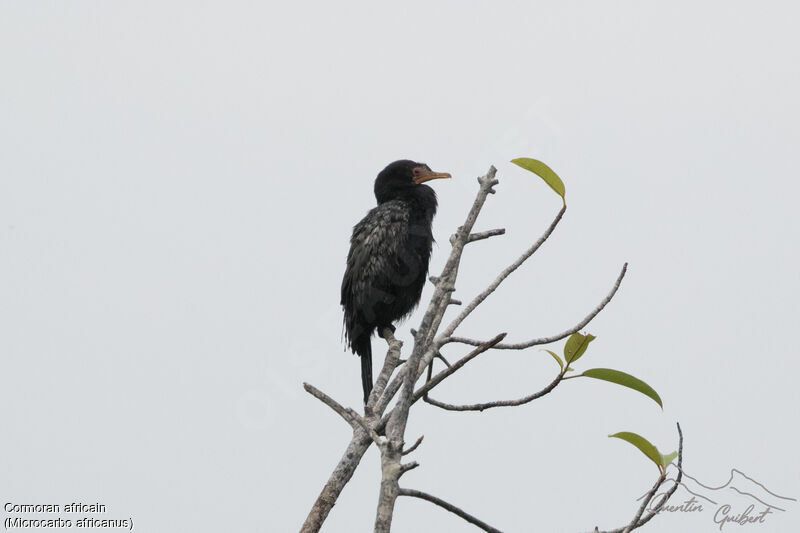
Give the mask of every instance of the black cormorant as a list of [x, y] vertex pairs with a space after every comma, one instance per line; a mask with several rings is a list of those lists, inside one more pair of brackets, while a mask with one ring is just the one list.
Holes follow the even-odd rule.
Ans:
[[378, 204], [353, 229], [341, 291], [341, 304], [344, 309], [344, 325], [346, 340], [351, 350], [361, 357], [362, 381], [365, 405], [372, 388], [371, 337], [374, 331], [387, 327], [394, 331], [392, 323], [408, 315], [418, 304], [427, 275], [433, 240], [431, 225], [437, 208], [436, 193], [424, 182], [439, 178], [451, 178], [450, 174], [433, 172], [427, 165], [409, 160], [399, 160], [390, 164], [378, 174], [373, 188]]

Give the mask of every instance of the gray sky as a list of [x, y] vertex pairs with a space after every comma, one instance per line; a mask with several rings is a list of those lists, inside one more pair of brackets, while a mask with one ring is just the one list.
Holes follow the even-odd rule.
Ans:
[[[685, 429], [687, 472], [710, 485], [722, 485], [736, 467], [779, 494], [800, 498], [796, 331], [798, 315], [797, 147], [800, 143], [800, 39], [796, 34], [797, 7], [788, 2], [648, 2], [457, 2], [351, 3], [42, 1], [0, 3], [0, 402], [5, 406], [0, 453], [0, 501], [22, 503], [102, 502], [109, 518], [132, 517], [138, 532], [296, 531], [350, 438], [346, 424], [300, 388], [305, 380], [355, 408], [360, 400], [358, 359], [343, 351], [338, 293], [351, 226], [373, 205], [372, 182], [378, 170], [396, 158], [414, 158], [455, 177], [435, 184], [440, 202], [432, 270], [438, 272], [478, 187], [474, 178], [496, 164], [500, 185], [479, 219], [478, 229], [506, 226], [508, 235], [473, 245], [465, 256], [456, 296], [471, 298], [545, 228], [560, 207], [559, 199], [538, 179], [507, 162], [517, 156], [535, 157], [550, 164], [565, 181], [569, 210], [550, 241], [460, 328], [460, 334], [484, 339], [507, 330], [510, 342], [556, 333], [576, 323], [606, 294], [624, 261], [631, 266], [617, 297], [586, 330], [598, 336], [577, 368], [612, 367], [650, 382], [664, 400], [663, 412], [646, 397], [607, 383], [571, 380], [528, 407], [479, 413], [446, 413], [424, 405], [414, 408], [407, 436], [426, 435], [415, 457], [421, 464], [401, 484], [437, 494], [507, 531], [578, 531], [626, 524], [657, 472], [632, 446], [605, 436], [623, 430], [641, 433], [666, 452], [676, 448], [675, 420]], [[439, 388], [436, 398], [460, 403], [518, 397], [543, 387], [556, 373], [549, 355], [533, 350], [491, 353]], [[370, 531], [377, 499], [379, 456], [371, 449], [328, 520], [326, 532]], [[399, 500], [396, 531], [475, 531], [426, 502]], [[647, 531], [719, 531], [709, 516], [668, 515], [653, 521]], [[750, 531], [798, 531], [800, 511], [796, 502]], [[397, 330], [407, 347], [420, 311]], [[466, 350], [450, 346], [450, 359]]]

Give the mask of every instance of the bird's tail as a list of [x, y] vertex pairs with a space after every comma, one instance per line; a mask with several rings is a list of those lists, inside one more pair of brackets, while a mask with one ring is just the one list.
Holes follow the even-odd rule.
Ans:
[[360, 356], [361, 362], [362, 385], [364, 396], [364, 404], [366, 405], [373, 386], [372, 377], [372, 363], [371, 342], [370, 335], [361, 335], [354, 344], [355, 351]]

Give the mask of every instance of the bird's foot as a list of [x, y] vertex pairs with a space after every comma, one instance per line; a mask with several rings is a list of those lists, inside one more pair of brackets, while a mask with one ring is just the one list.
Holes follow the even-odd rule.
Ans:
[[381, 338], [385, 338], [384, 335], [384, 329], [388, 328], [391, 332], [393, 334], [395, 333], [396, 329], [393, 325], [389, 324], [390, 325], [385, 325], [378, 328], [378, 334]]

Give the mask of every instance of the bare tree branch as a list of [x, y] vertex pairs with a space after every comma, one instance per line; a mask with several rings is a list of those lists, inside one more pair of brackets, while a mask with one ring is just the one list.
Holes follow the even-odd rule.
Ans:
[[[625, 263], [611, 290], [605, 298], [580, 322], [571, 328], [559, 334], [548, 337], [543, 337], [520, 343], [498, 343], [492, 349], [498, 349], [521, 350], [534, 346], [552, 343], [567, 337], [581, 330], [595, 318], [613, 298], [617, 291], [627, 271], [627, 263]], [[448, 343], [460, 343], [475, 346], [479, 346], [485, 343], [485, 341], [453, 336], [443, 340], [443, 344]]]
[[533, 255], [552, 233], [562, 218], [566, 210], [566, 203], [564, 205], [543, 235], [515, 261], [500, 273], [496, 279], [481, 293], [475, 297], [447, 327], [442, 334], [442, 337], [449, 337], [455, 330], [474, 310], [479, 305], [490, 295], [491, 295], [506, 278], [524, 263], [529, 257]]
[[[392, 380], [388, 383], [382, 396], [378, 399], [375, 412], [382, 413], [386, 410], [390, 401], [392, 400], [399, 390], [403, 382], [405, 375], [408, 370], [408, 365], [404, 365], [404, 367], [400, 369]], [[388, 421], [388, 417], [391, 413], [391, 412], [384, 415], [387, 420], [382, 423], [381, 427], [385, 426], [385, 422]]]
[[622, 533], [629, 533], [638, 523], [647, 506], [654, 496], [659, 488], [664, 482], [666, 475], [663, 471], [652, 488], [646, 495], [643, 501], [633, 519], [625, 528]]
[[356, 428], [355, 423], [352, 419], [346, 408], [318, 389], [307, 383], [303, 383], [303, 386], [306, 391], [321, 401], [332, 409], [344, 419], [349, 424], [353, 425], [354, 429]]
[[416, 461], [412, 461], [414, 462], [403, 464], [401, 464], [400, 473], [401, 476], [407, 472], [408, 471], [417, 468], [420, 464]]
[[495, 528], [473, 516], [459, 508], [437, 497], [421, 491], [401, 488], [399, 491], [399, 495], [419, 498], [435, 504], [460, 517], [470, 523], [487, 532], [494, 533], [502, 533], [499, 529]]
[[379, 435], [377, 433], [367, 422], [367, 421], [351, 408], [347, 408], [347, 412], [355, 423], [366, 431], [374, 443], [379, 447], [385, 446], [385, 442], [381, 440]]
[[[358, 424], [346, 449], [314, 503], [299, 533], [318, 533], [345, 486], [351, 479], [363, 456], [372, 443], [375, 442], [374, 435]], [[386, 381], [399, 360], [399, 346], [392, 342], [398, 342], [392, 335], [385, 335], [390, 347], [383, 368], [375, 386], [385, 387]], [[382, 415], [388, 400], [381, 406], [373, 407], [374, 416]], [[368, 425], [375, 425], [371, 417]], [[387, 370], [390, 366], [392, 370]], [[385, 375], [385, 380], [381, 377]]]
[[483, 411], [487, 409], [499, 407], [513, 407], [523, 405], [541, 397], [552, 391], [564, 378], [565, 369], [548, 385], [543, 389], [533, 394], [514, 400], [510, 400], [496, 401], [465, 405], [457, 405], [441, 402], [429, 397], [423, 398], [425, 402], [443, 409], [453, 411]]
[[439, 359], [444, 363], [446, 367], [450, 367], [451, 365], [448, 361], [441, 353], [437, 353], [435, 356], [435, 358]]
[[401, 449], [397, 447], [396, 440], [389, 438], [386, 446], [381, 448], [381, 470], [382, 476], [374, 529], [375, 533], [390, 533], [396, 499], [399, 493], [399, 478], [403, 475], [401, 460]]
[[470, 234], [468, 238], [469, 243], [489, 238], [495, 236], [504, 235], [506, 230], [502, 228], [475, 233]]
[[394, 370], [398, 366], [401, 350], [403, 343], [396, 339], [390, 328], [384, 328], [381, 334], [390, 346], [386, 356], [383, 367], [376, 380], [365, 407], [365, 413], [368, 415], [372, 413], [376, 404], [384, 392], [389, 379]]
[[301, 528], [300, 533], [318, 533], [345, 486], [350, 481], [364, 454], [373, 442], [363, 429], [355, 430], [352, 438], [341, 458], [314, 503], [304, 523]]
[[503, 339], [507, 333], [501, 333], [474, 350], [455, 363], [439, 373], [428, 381], [419, 389], [413, 395], [412, 403], [418, 401], [420, 397], [427, 395], [428, 392], [442, 381], [460, 369], [469, 361], [488, 350]]
[[383, 443], [378, 435], [373, 428], [369, 426], [365, 420], [356, 412], [350, 408], [346, 408], [318, 389], [308, 383], [304, 383], [304, 389], [330, 407], [346, 421], [354, 430], [360, 428], [364, 430], [377, 445], [381, 446]]
[[[436, 281], [434, 294], [416, 334], [414, 347], [402, 374], [402, 386], [399, 391], [399, 397], [386, 422], [385, 433], [388, 440], [387, 445], [381, 448], [382, 474], [381, 487], [375, 524], [375, 533], [389, 533], [394, 507], [399, 490], [400, 462], [403, 440], [415, 385], [427, 366], [440, 348], [433, 341], [442, 319], [450, 301], [463, 251], [479, 213], [487, 197], [498, 182], [495, 178], [496, 169], [491, 166], [487, 175], [478, 179], [480, 186], [478, 194], [464, 224], [458, 230], [453, 240], [452, 249], [441, 275]], [[388, 386], [378, 404], [388, 401], [387, 394], [394, 384], [400, 382], [400, 373]]]
[[418, 448], [423, 441], [425, 435], [421, 435], [410, 448], [406, 449], [401, 452], [401, 455], [406, 455], [411, 453]]
[[453, 244], [451, 253], [440, 276], [436, 280], [436, 290], [427, 311], [418, 330], [422, 335], [415, 336], [415, 350], [417, 350], [417, 344], [421, 345], [420, 349], [431, 341], [437, 330], [444, 314], [442, 307], [443, 295], [437, 293], [445, 281], [450, 280], [451, 285], [455, 282], [464, 246], [487, 197], [492, 191], [492, 187], [500, 182], [495, 178], [496, 172], [495, 166], [491, 166], [487, 174], [478, 178], [480, 186], [477, 196], [467, 216], [465, 223], [458, 230], [456, 234], [458, 237]]

